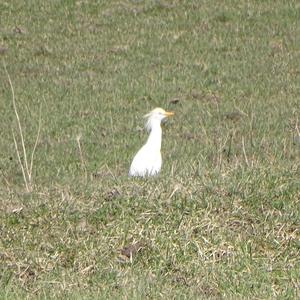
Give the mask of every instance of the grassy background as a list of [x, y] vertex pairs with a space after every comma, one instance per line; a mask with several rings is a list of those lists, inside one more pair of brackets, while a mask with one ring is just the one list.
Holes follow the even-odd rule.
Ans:
[[[299, 183], [299, 156], [300, 138], [297, 129], [299, 120], [300, 68], [300, 5], [295, 1], [201, 1], [192, 0], [155, 1], [68, 1], [5, 1], [0, 3], [0, 55], [2, 62], [0, 69], [0, 169], [0, 298], [59, 298], [64, 297], [81, 298], [238, 298], [291, 299], [299, 297], [300, 280], [299, 241], [300, 200]], [[163, 126], [163, 168], [159, 178], [141, 180], [128, 178], [127, 173], [133, 155], [146, 139], [141, 116], [156, 106], [175, 111], [176, 115]], [[27, 194], [13, 142], [12, 130], [17, 134], [17, 124], [13, 109], [11, 93], [3, 62], [11, 75], [29, 156], [35, 143], [40, 107], [42, 116], [41, 136], [37, 146], [33, 170], [34, 191]], [[76, 140], [80, 136], [83, 161]]]

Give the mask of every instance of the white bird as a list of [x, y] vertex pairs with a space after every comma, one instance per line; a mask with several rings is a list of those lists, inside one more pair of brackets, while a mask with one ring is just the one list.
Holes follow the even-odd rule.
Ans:
[[162, 163], [161, 150], [162, 131], [161, 126], [161, 121], [167, 117], [174, 115], [174, 112], [168, 112], [160, 108], [156, 108], [144, 116], [147, 120], [145, 126], [150, 133], [147, 141], [137, 153], [133, 159], [130, 168], [129, 172], [129, 176], [134, 176], [143, 177], [157, 175], [160, 171]]

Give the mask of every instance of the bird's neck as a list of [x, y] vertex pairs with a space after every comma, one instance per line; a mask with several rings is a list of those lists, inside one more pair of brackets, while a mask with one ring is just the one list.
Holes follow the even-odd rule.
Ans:
[[151, 130], [148, 139], [146, 143], [147, 147], [149, 147], [155, 151], [160, 151], [161, 147], [162, 131], [160, 124], [160, 122], [153, 122], [151, 125]]

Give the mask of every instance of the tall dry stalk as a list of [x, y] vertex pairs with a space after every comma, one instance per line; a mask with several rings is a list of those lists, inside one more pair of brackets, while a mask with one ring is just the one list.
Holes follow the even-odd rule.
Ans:
[[76, 139], [79, 151], [80, 158], [81, 162], [81, 167], [84, 172], [85, 176], [86, 181], [87, 179], [87, 175], [88, 177], [86, 165], [83, 154], [80, 141], [81, 137], [80, 133], [79, 135], [77, 135]]
[[19, 163], [22, 173], [26, 189], [27, 192], [31, 192], [33, 189], [32, 171], [33, 169], [34, 156], [40, 135], [41, 125], [41, 106], [39, 113], [39, 121], [38, 130], [34, 146], [32, 152], [31, 151], [30, 163], [28, 163], [27, 152], [25, 144], [23, 132], [21, 123], [16, 104], [14, 90], [11, 79], [6, 67], [5, 63], [3, 63], [5, 71], [7, 75], [11, 90], [13, 107], [17, 122], [18, 126], [18, 130], [21, 146], [21, 150], [23, 153], [23, 160], [21, 157], [17, 139], [13, 129], [12, 130], [12, 134], [15, 147]]

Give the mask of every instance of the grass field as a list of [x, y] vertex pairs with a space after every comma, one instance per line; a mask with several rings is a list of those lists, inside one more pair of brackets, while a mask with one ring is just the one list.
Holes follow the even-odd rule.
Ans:
[[[298, 1], [228, 1], [205, 0], [141, 1], [21, 1], [13, 0], [0, 2], [0, 130], [0, 298], [141, 299], [177, 298], [182, 299], [300, 299], [300, 120], [300, 5]], [[159, 177], [145, 180], [128, 178], [127, 172], [134, 154], [147, 138], [143, 125], [142, 115], [158, 106], [172, 111], [176, 114], [163, 125], [163, 168]], [[24, 157], [8, 74], [11, 80], [24, 137], [29, 166], [39, 127], [40, 133], [33, 158], [31, 187], [27, 190], [13, 139], [14, 134], [24, 166]]]

